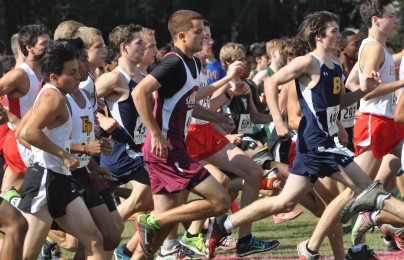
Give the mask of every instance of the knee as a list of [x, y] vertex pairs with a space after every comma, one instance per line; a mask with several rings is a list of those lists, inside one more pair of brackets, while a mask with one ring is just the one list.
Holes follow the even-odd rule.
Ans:
[[221, 177], [216, 180], [222, 185], [220, 186], [222, 186], [226, 189], [224, 190], [228, 190], [229, 189], [230, 181], [229, 177], [225, 175], [222, 175]]
[[217, 216], [225, 213], [229, 210], [231, 205], [231, 201], [230, 196], [226, 193], [222, 193], [224, 194], [219, 195], [216, 200], [214, 204], [216, 204], [211, 208], [213, 208], [213, 212], [214, 216]]
[[248, 178], [244, 180], [246, 181], [245, 182], [253, 183], [256, 187], [257, 184], [259, 187], [259, 184], [263, 176], [263, 170], [259, 165], [252, 161], [251, 167], [247, 167], [249, 168], [249, 171]]
[[105, 251], [109, 251], [113, 250], [117, 247], [118, 247], [121, 240], [121, 238], [119, 230], [115, 227], [115, 229], [113, 230], [111, 229], [106, 235], [105, 233], [103, 237], [104, 249]]
[[321, 207], [317, 207], [312, 211], [311, 211], [317, 218], [321, 218], [322, 215], [325, 209], [324, 205], [323, 207], [319, 206]]
[[88, 250], [91, 248], [97, 247], [102, 248], [104, 244], [103, 239], [102, 233], [94, 226], [95, 227], [88, 231], [87, 236], [84, 237], [84, 239], [80, 239], [80, 243], [82, 243], [84, 247]]
[[7, 224], [3, 224], [3, 229], [6, 234], [20, 240], [20, 242], [23, 242], [26, 234], [28, 230], [28, 223], [26, 219], [21, 215], [14, 215], [12, 221], [10, 220]]
[[282, 202], [279, 207], [279, 213], [289, 212], [293, 210], [296, 205], [297, 204], [291, 201], [285, 201], [287, 202]]
[[17, 231], [20, 236], [24, 237], [28, 230], [28, 223], [26, 219], [22, 216], [19, 216], [15, 222], [15, 227]]
[[76, 252], [76, 251], [78, 247], [78, 241], [75, 237], [71, 236], [68, 236], [64, 241], [59, 244], [59, 246], [63, 248], [68, 251], [72, 252]]

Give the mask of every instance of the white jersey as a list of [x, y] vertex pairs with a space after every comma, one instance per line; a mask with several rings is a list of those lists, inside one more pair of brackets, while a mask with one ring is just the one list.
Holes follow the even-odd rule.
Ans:
[[[404, 54], [401, 60], [399, 74], [399, 79], [402, 80], [404, 79]], [[400, 88], [398, 91], [397, 100], [399, 99], [404, 90], [404, 88]]]
[[[85, 100], [85, 104], [84, 108], [79, 107], [79, 106], [75, 101], [73, 97], [68, 93], [67, 97], [71, 107], [72, 113], [72, 131], [71, 140], [73, 144], [85, 145], [95, 140], [94, 125], [94, 111], [92, 105], [90, 101], [87, 97], [84, 91], [80, 89], [79, 91]], [[86, 154], [77, 154], [80, 164], [79, 168], [87, 166], [90, 160], [91, 156]]]
[[94, 80], [91, 76], [89, 73], [88, 76], [86, 80], [81, 82], [80, 81], [79, 88], [84, 90], [88, 92], [90, 95], [90, 100], [92, 105], [94, 109], [94, 111], [97, 111], [98, 109], [98, 104], [96, 90]]
[[[363, 99], [360, 100], [360, 106], [359, 111], [363, 113], [368, 113], [385, 117], [390, 118], [394, 117], [392, 106], [394, 97], [394, 93], [392, 92], [380, 97], [373, 98], [366, 101]], [[382, 66], [379, 71], [381, 79], [383, 84], [386, 84], [395, 81], [395, 70], [394, 61], [391, 53], [384, 47], [384, 52], [385, 60]], [[362, 50], [367, 43], [372, 42], [379, 44], [381, 44], [372, 38], [366, 38], [362, 43], [359, 50], [358, 57], [358, 62], [360, 62]], [[361, 79], [362, 73], [359, 67], [358, 68], [360, 83], [362, 85]]]
[[[199, 88], [202, 88], [207, 86], [208, 85], [207, 80], [207, 78], [204, 70], [202, 69], [201, 68], [200, 77], [200, 81]], [[210, 96], [208, 96], [204, 98], [198, 101], [198, 102], [200, 105], [208, 110], [210, 110]], [[192, 117], [190, 123], [192, 124], [196, 124], [201, 125], [209, 123], [210, 122]]]
[[[23, 63], [17, 67], [23, 69], [27, 75], [29, 79], [29, 88], [27, 93], [23, 96], [19, 98], [11, 98], [7, 96], [7, 100], [9, 111], [15, 115], [19, 118], [22, 118], [34, 104], [39, 85], [40, 85], [40, 81], [37, 77], [35, 73], [27, 63]], [[10, 123], [9, 125], [10, 128], [13, 129]]]
[[[32, 152], [33, 162], [45, 168], [58, 173], [66, 175], [71, 175], [71, 173], [65, 166], [61, 158], [48, 153], [36, 147], [32, 146], [31, 148]], [[52, 129], [45, 128], [42, 130], [49, 140], [58, 146], [64, 149], [69, 151], [71, 142], [70, 138], [72, 127], [72, 120], [69, 108], [66, 103], [66, 109], [68, 110], [69, 116], [68, 120], [62, 125]], [[38, 95], [38, 98], [45, 89], [54, 89], [61, 93], [55, 86], [49, 84], [45, 84]], [[36, 108], [34, 103], [33, 110]]]

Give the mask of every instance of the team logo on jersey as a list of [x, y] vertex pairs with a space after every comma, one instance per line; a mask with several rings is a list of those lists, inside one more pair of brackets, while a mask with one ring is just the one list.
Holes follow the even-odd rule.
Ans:
[[89, 116], [83, 116], [81, 117], [82, 123], [82, 132], [88, 134], [86, 135], [90, 135], [91, 132], [93, 128], [92, 123], [89, 118]]
[[246, 112], [248, 107], [247, 104], [247, 98], [243, 98], [240, 100], [242, 100], [244, 107], [244, 108]]
[[341, 90], [341, 78], [339, 77], [334, 77], [333, 80], [334, 85], [333, 88], [333, 94], [339, 94]]
[[198, 92], [194, 91], [193, 93], [186, 98], [186, 104], [188, 108], [188, 109], [192, 109], [194, 106], [196, 98], [196, 93]]

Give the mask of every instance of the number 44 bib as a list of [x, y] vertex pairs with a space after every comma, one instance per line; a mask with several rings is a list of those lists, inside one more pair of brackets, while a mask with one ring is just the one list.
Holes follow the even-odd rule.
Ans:
[[336, 122], [337, 121], [340, 108], [340, 107], [338, 104], [337, 106], [329, 107], [327, 109], [327, 123], [329, 136], [332, 136], [338, 133], [338, 128]]

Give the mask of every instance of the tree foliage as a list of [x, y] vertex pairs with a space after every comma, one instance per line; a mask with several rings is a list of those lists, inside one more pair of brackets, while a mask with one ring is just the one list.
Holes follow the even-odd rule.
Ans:
[[[167, 28], [167, 21], [170, 14], [176, 10], [183, 9], [191, 9], [199, 12], [211, 23], [213, 35], [218, 46], [225, 42], [232, 41], [243, 43], [249, 43], [263, 41], [278, 37], [290, 37], [295, 34], [302, 19], [308, 14], [315, 11], [326, 10], [336, 13], [341, 18], [340, 29], [348, 27], [359, 28], [361, 24], [361, 19], [359, 13], [359, 7], [361, 0], [336, 0], [332, 1], [326, 0], [206, 0], [202, 1], [190, 0], [105, 0], [101, 1], [91, 0], [82, 1], [76, 0], [60, 0], [56, 2], [51, 0], [16, 0], [10, 1], [0, 0], [0, 37], [8, 43], [11, 35], [19, 30], [24, 25], [34, 23], [44, 23], [53, 31], [61, 21], [69, 19], [80, 21], [88, 26], [95, 27], [101, 30], [106, 38], [111, 29], [119, 24], [132, 23], [137, 23], [156, 30], [156, 37], [159, 45], [168, 42], [170, 38]], [[394, 40], [395, 45], [401, 47], [400, 40], [404, 34], [404, 30], [400, 25], [397, 35]], [[404, 0], [398, 0], [394, 2], [398, 9], [397, 13], [401, 16], [400, 8], [403, 4]]]

